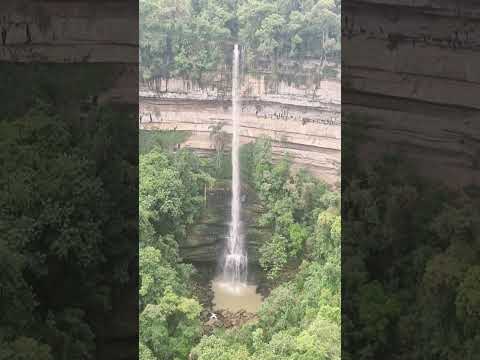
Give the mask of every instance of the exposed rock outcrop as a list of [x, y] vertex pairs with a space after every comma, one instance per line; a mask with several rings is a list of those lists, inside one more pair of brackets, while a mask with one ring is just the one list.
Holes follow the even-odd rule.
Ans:
[[203, 331], [204, 335], [209, 335], [216, 329], [220, 328], [227, 329], [240, 327], [245, 324], [252, 322], [258, 321], [258, 315], [253, 313], [248, 312], [244, 310], [233, 312], [226, 310], [219, 310], [215, 312], [215, 317], [210, 317], [203, 325]]
[[[341, 132], [340, 125], [340, 84], [339, 80], [325, 79], [320, 83], [320, 87], [309, 81], [303, 84], [274, 81], [267, 75], [250, 75], [246, 74], [242, 84], [242, 104], [240, 138], [242, 144], [264, 136], [270, 137], [273, 141], [273, 150], [275, 158], [280, 158], [285, 151], [289, 152], [296, 167], [306, 168], [329, 183], [334, 184], [339, 181], [340, 169]], [[168, 91], [160, 91], [165, 81], [158, 80], [161, 84], [156, 84], [152, 87], [142, 86], [140, 90], [140, 125], [141, 129], [182, 130], [191, 131], [191, 136], [183, 145], [201, 152], [214, 152], [214, 145], [209, 135], [211, 126], [219, 122], [224, 123], [224, 131], [231, 134], [231, 107], [229, 94], [224, 94], [214, 83], [199, 85], [189, 80], [169, 79]]]
[[115, 64], [115, 72], [121, 68], [111, 89], [99, 97], [99, 103], [138, 104], [138, 14], [138, 1], [90, 1], [74, 0], [70, 1], [52, 0], [45, 1], [27, 0], [1, 0], [0, 5], [0, 62], [73, 64], [72, 66], [82, 66], [86, 64]]
[[43, 61], [65, 63], [85, 62], [130, 63], [138, 63], [138, 22], [133, 14], [138, 14], [138, 3], [131, 1], [54, 1], [16, 0], [3, 0], [0, 4], [0, 25], [2, 32], [2, 45], [0, 49], [0, 61], [11, 61], [20, 62]]
[[422, 0], [356, 0], [342, 3], [343, 32], [342, 47], [343, 56], [342, 111], [347, 122], [351, 113], [365, 115], [358, 124], [369, 141], [359, 150], [366, 158], [376, 158], [382, 149], [400, 151], [417, 164], [420, 171], [425, 175], [445, 181], [455, 186], [478, 182], [480, 176], [478, 162], [480, 151], [480, 103], [478, 96], [480, 89], [480, 69], [477, 65], [480, 54], [480, 12], [474, 1]]
[[[205, 210], [200, 220], [193, 227], [189, 232], [188, 236], [180, 245], [180, 251], [182, 258], [186, 261], [195, 263], [197, 265], [208, 266], [208, 264], [215, 264], [224, 248], [224, 243], [225, 239], [228, 235], [230, 218], [230, 194], [229, 183], [226, 183], [222, 188], [218, 187], [207, 192], [207, 202]], [[249, 262], [255, 262], [257, 258], [257, 249], [266, 238], [271, 237], [270, 230], [258, 227], [256, 221], [261, 214], [254, 194], [248, 188], [243, 187], [242, 191], [245, 196], [245, 201], [242, 205], [242, 212], [241, 216], [243, 223], [248, 250]]]

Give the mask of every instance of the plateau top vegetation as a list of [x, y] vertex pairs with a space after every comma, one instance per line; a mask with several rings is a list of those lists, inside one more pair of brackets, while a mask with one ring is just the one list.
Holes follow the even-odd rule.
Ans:
[[329, 61], [339, 64], [340, 52], [340, 0], [334, 0], [144, 0], [140, 0], [140, 68], [141, 76], [145, 81], [157, 77], [165, 79], [176, 77], [190, 78], [199, 81], [205, 73], [218, 71], [226, 64], [231, 64], [231, 51], [234, 43], [238, 42], [241, 46], [248, 65], [271, 64], [271, 71], [276, 74], [280, 61], [291, 61], [300, 62], [310, 59], [318, 60], [322, 65]]

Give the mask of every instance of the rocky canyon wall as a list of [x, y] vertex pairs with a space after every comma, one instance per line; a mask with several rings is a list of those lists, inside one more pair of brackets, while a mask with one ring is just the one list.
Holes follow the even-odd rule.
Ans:
[[445, 181], [455, 186], [467, 185], [479, 181], [480, 131], [480, 68], [477, 64], [480, 56], [480, 11], [475, 1], [422, 0], [357, 0], [342, 2], [342, 50], [343, 58], [342, 105], [343, 118], [346, 124], [360, 114], [362, 119], [358, 123], [368, 141], [360, 150], [362, 155], [374, 159], [380, 152], [391, 150], [403, 153], [425, 175]]
[[0, 61], [42, 61], [66, 63], [85, 62], [138, 63], [138, 33], [130, 30], [138, 27], [134, 14], [138, 11], [138, 4], [132, 1], [57, 1], [5, 0], [0, 3], [1, 14], [0, 19], [0, 26], [2, 34], [2, 45], [0, 49]]
[[[331, 184], [339, 183], [340, 174], [340, 158], [341, 140], [340, 117], [340, 81], [336, 79], [325, 79], [319, 82], [307, 80], [303, 83], [275, 80], [267, 73], [248, 73], [243, 75], [241, 92], [242, 96], [241, 117], [241, 143], [246, 143], [267, 135], [273, 140], [273, 150], [275, 158], [279, 158], [287, 151], [291, 156], [295, 167], [306, 168], [319, 177]], [[199, 152], [214, 152], [214, 145], [210, 137], [210, 127], [215, 124], [224, 123], [223, 130], [231, 135], [231, 101], [227, 86], [217, 86], [218, 82], [212, 81], [208, 84], [201, 85], [190, 80], [176, 79], [162, 80], [158, 79], [154, 83], [144, 84], [140, 89], [140, 105], [139, 120], [141, 129], [182, 130], [190, 131], [191, 135], [183, 145]]]
[[0, 31], [1, 35], [0, 52], [0, 62], [73, 64], [77, 66], [96, 64], [114, 64], [119, 71], [116, 79], [110, 89], [99, 96], [99, 101], [135, 104], [138, 102], [138, 25], [138, 2], [129, 0], [101, 0], [97, 1], [63, 0], [2, 0], [0, 4]]
[[[138, 103], [138, 89], [132, 87], [138, 80], [138, 32], [130, 30], [137, 27], [133, 13], [138, 13], [138, 4], [134, 1], [109, 1], [14, 0], [0, 2], [0, 26], [1, 32], [0, 61], [11, 62], [44, 62], [64, 64], [92, 64], [99, 63], [121, 65], [118, 75], [111, 88], [98, 96], [99, 102]], [[327, 75], [325, 80], [319, 82], [318, 73], [320, 62], [313, 58], [300, 61], [283, 61], [278, 64], [279, 77], [273, 76], [270, 62], [266, 61], [242, 69], [244, 104], [242, 114], [242, 142], [250, 141], [259, 136], [267, 135], [273, 137], [275, 154], [279, 158], [285, 149], [291, 153], [297, 165], [306, 166], [332, 184], [339, 179], [340, 163], [340, 72], [335, 64], [326, 64]], [[143, 84], [140, 93], [140, 121], [143, 128], [175, 129], [192, 130], [192, 135], [185, 145], [200, 151], [212, 151], [208, 127], [213, 123], [225, 121], [225, 131], [230, 131], [230, 111], [228, 102], [231, 83], [229, 70], [227, 66], [222, 71], [204, 75], [201, 83], [180, 79], [160, 80]]]

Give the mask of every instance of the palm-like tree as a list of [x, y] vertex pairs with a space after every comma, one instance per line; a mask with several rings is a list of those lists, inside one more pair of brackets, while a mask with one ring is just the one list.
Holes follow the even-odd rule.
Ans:
[[216, 151], [216, 164], [217, 170], [220, 168], [220, 164], [225, 144], [228, 138], [228, 134], [222, 130], [225, 124], [224, 122], [219, 122], [209, 126], [210, 132], [209, 137], [213, 143]]

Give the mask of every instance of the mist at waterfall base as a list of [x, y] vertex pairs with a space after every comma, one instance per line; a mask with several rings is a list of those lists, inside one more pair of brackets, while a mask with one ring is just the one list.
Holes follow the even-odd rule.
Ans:
[[248, 284], [248, 257], [245, 245], [245, 239], [242, 229], [242, 224], [240, 216], [241, 212], [241, 202], [240, 198], [241, 194], [239, 152], [240, 108], [240, 95], [239, 72], [240, 52], [237, 44], [235, 44], [233, 56], [232, 77], [232, 127], [233, 131], [232, 142], [232, 189], [231, 212], [231, 220], [229, 228], [229, 234], [227, 238], [223, 256], [220, 260], [222, 272], [212, 283], [212, 289], [214, 293], [214, 297], [213, 301], [216, 309], [244, 310], [253, 312], [257, 311], [262, 301], [261, 296], [256, 291], [256, 285]]

